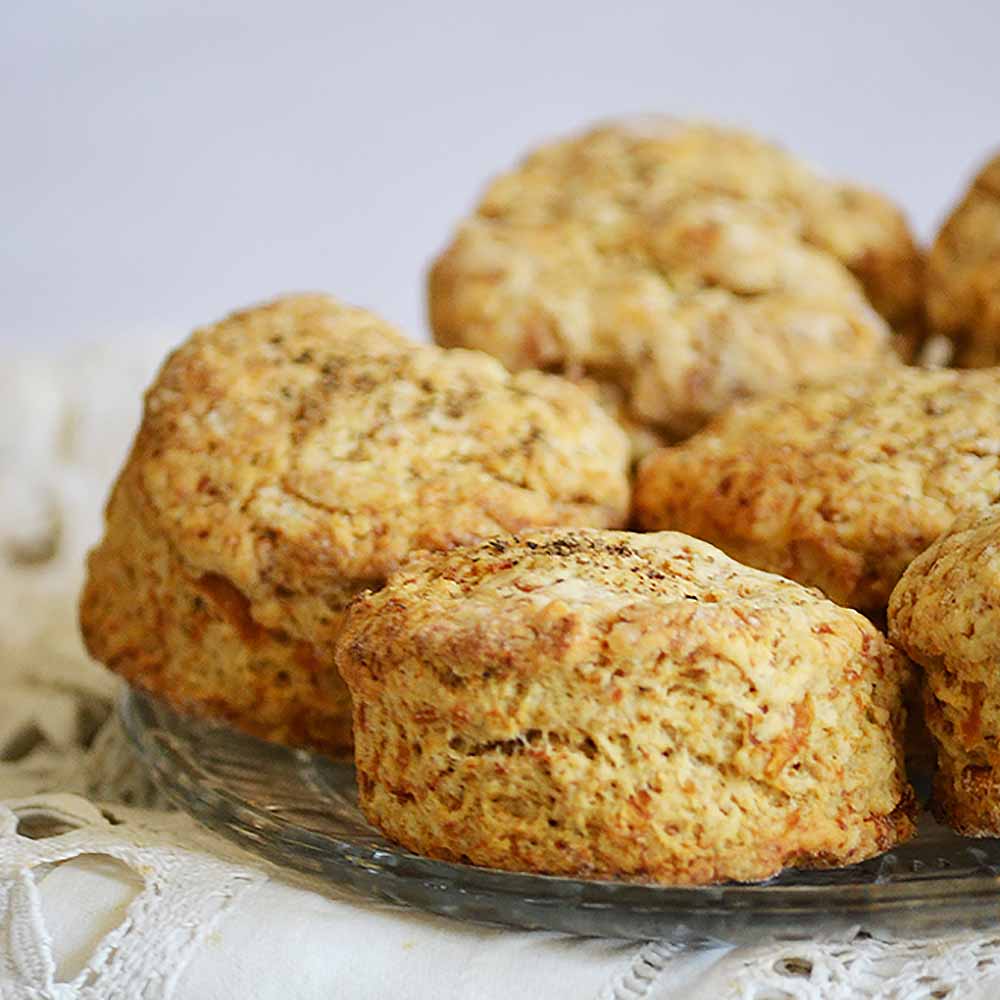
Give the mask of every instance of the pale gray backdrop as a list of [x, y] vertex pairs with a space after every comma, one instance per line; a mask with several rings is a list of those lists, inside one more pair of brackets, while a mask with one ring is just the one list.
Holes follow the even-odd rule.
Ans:
[[622, 4], [607, 0], [422, 3], [181, 2], [0, 0], [0, 339], [13, 347], [176, 329], [179, 334], [234, 307], [288, 289], [323, 288], [380, 311], [418, 335], [424, 330], [422, 291], [425, 265], [488, 177], [538, 140], [617, 113], [657, 110], [742, 123], [782, 140], [819, 165], [894, 193], [926, 237], [987, 150], [1000, 146], [1000, 4], [994, 0], [787, 2]]

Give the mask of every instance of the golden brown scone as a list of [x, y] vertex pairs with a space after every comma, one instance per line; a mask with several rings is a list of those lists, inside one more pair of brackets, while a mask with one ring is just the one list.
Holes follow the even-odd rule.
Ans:
[[924, 700], [926, 720], [938, 750], [932, 805], [938, 818], [966, 836], [1000, 836], [1000, 564], [1000, 508], [963, 516], [956, 524], [910, 564], [892, 594], [888, 612], [892, 639], [924, 668]]
[[635, 493], [636, 516], [644, 529], [679, 529], [713, 542], [741, 561], [820, 588], [834, 601], [877, 616], [885, 612], [890, 592], [909, 563], [944, 531], [960, 511], [984, 507], [1000, 494], [1000, 369], [974, 371], [928, 370], [900, 367], [747, 403], [724, 414], [688, 442], [653, 453], [639, 469]]
[[620, 525], [626, 516], [628, 443], [621, 429], [583, 391], [556, 377], [531, 372], [512, 375], [487, 355], [409, 343], [381, 319], [323, 295], [289, 297], [233, 316], [199, 331], [168, 359], [147, 396], [142, 428], [108, 505], [106, 537], [91, 555], [81, 611], [83, 632], [92, 654], [131, 681], [186, 709], [224, 718], [263, 737], [338, 752], [350, 747], [349, 694], [332, 667], [332, 649], [346, 604], [363, 587], [378, 586], [412, 548], [442, 548], [540, 524]]
[[822, 179], [784, 151], [744, 132], [653, 119], [635, 124], [613, 124], [537, 150], [512, 172], [497, 178], [432, 269], [429, 281], [430, 322], [439, 343], [484, 349], [515, 370], [536, 367], [613, 383], [626, 399], [631, 419], [673, 439], [688, 435], [732, 401], [860, 367], [888, 363], [890, 331], [871, 303], [902, 331], [920, 323], [922, 261], [900, 212], [880, 196]]
[[889, 848], [912, 833], [912, 797], [903, 772], [900, 739], [903, 714], [900, 692], [910, 666], [867, 620], [790, 581], [741, 566], [707, 544], [684, 535], [553, 529], [412, 558], [380, 592], [359, 597], [348, 612], [336, 661], [354, 697], [356, 756], [361, 806], [370, 820], [407, 848], [429, 856], [513, 870], [691, 884], [767, 878], [785, 867], [850, 864]]
[[1000, 364], [1000, 154], [997, 154], [982, 170], [940, 231], [928, 257], [927, 276], [927, 313], [932, 327], [956, 342], [955, 364], [967, 367], [982, 367]]

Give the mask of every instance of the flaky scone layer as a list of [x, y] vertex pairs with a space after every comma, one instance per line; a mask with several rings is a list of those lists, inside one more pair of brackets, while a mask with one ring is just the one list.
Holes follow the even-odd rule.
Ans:
[[788, 865], [846, 865], [889, 848], [912, 832], [912, 798], [903, 773], [900, 739], [908, 664], [867, 620], [792, 582], [741, 566], [704, 542], [682, 535], [553, 529], [412, 558], [377, 592], [357, 597], [348, 613], [336, 660], [354, 698], [356, 755], [361, 805], [369, 819], [411, 851], [510, 870], [689, 883], [765, 879]]
[[430, 272], [429, 315], [438, 342], [486, 350], [513, 369], [540, 368], [611, 383], [624, 395], [630, 420], [674, 439], [691, 433], [734, 400], [888, 360], [889, 330], [872, 305], [902, 332], [920, 326], [922, 261], [900, 212], [879, 195], [822, 179], [796, 158], [748, 133], [705, 125], [648, 119], [612, 124], [538, 149], [516, 168], [495, 180]]
[[363, 587], [378, 585], [412, 548], [442, 548], [531, 526], [555, 524], [618, 526], [626, 517], [628, 444], [622, 431], [585, 392], [558, 378], [530, 372], [512, 376], [487, 355], [412, 344], [372, 314], [317, 295], [291, 297], [239, 313], [197, 332], [168, 359], [146, 398], [143, 425], [108, 506], [106, 536], [92, 554], [81, 609], [83, 631], [92, 654], [132, 681], [191, 709], [223, 717], [267, 737], [339, 751], [350, 746], [349, 697], [332, 666], [332, 651], [345, 605]]
[[938, 768], [935, 776], [933, 806], [939, 818], [967, 836], [1000, 836], [1000, 555], [1000, 508], [964, 516], [908, 567], [894, 591], [888, 608], [891, 639], [923, 667], [925, 716], [937, 748]]
[[993, 366], [1000, 363], [1000, 154], [985, 165], [939, 232], [928, 257], [926, 295], [928, 317], [934, 329], [949, 336], [956, 344], [954, 362], [960, 366], [973, 367]]
[[890, 593], [907, 565], [965, 510], [983, 508], [1000, 495], [1000, 369], [973, 371], [931, 371], [900, 366], [890, 371], [876, 372], [759, 400], [734, 408], [686, 443], [653, 453], [639, 469], [635, 493], [637, 519], [647, 530], [676, 529], [704, 538], [747, 563], [820, 588], [833, 600], [877, 616], [884, 613]]

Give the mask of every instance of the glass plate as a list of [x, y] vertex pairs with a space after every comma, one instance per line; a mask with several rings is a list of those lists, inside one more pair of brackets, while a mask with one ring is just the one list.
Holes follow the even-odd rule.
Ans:
[[916, 840], [882, 856], [849, 868], [821, 871], [788, 871], [765, 883], [691, 888], [522, 874], [430, 860], [408, 852], [389, 841], [367, 823], [357, 808], [353, 767], [303, 751], [288, 750], [201, 720], [181, 716], [161, 703], [134, 691], [127, 693], [120, 708], [127, 731], [156, 781], [178, 804], [211, 829], [274, 862], [391, 901], [466, 920], [600, 936], [692, 942], [709, 939], [744, 944], [775, 937], [799, 937], [859, 927], [872, 932], [921, 937], [959, 928], [992, 926], [1000, 917], [1000, 840], [970, 840], [957, 837], [925, 816]]

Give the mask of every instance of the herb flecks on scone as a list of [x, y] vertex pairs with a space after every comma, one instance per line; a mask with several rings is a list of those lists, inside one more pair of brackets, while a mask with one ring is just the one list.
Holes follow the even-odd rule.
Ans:
[[91, 555], [81, 611], [84, 636], [93, 655], [132, 682], [188, 710], [224, 719], [266, 738], [341, 753], [351, 747], [349, 694], [333, 667], [333, 649], [346, 605], [359, 590], [380, 584], [412, 549], [440, 549], [542, 524], [620, 526], [628, 508], [628, 444], [622, 431], [583, 391], [561, 379], [536, 373], [509, 374], [493, 357], [412, 343], [371, 313], [318, 295], [290, 297], [240, 313], [198, 331], [168, 359], [147, 395], [143, 424], [109, 503], [105, 537]]
[[635, 494], [637, 516], [644, 529], [679, 529], [710, 541], [742, 561], [820, 588], [834, 601], [879, 617], [884, 615], [890, 593], [909, 563], [947, 529], [957, 514], [989, 505], [1000, 493], [1000, 369], [971, 371], [900, 368], [840, 380], [739, 405], [683, 444], [651, 454], [639, 471]]

